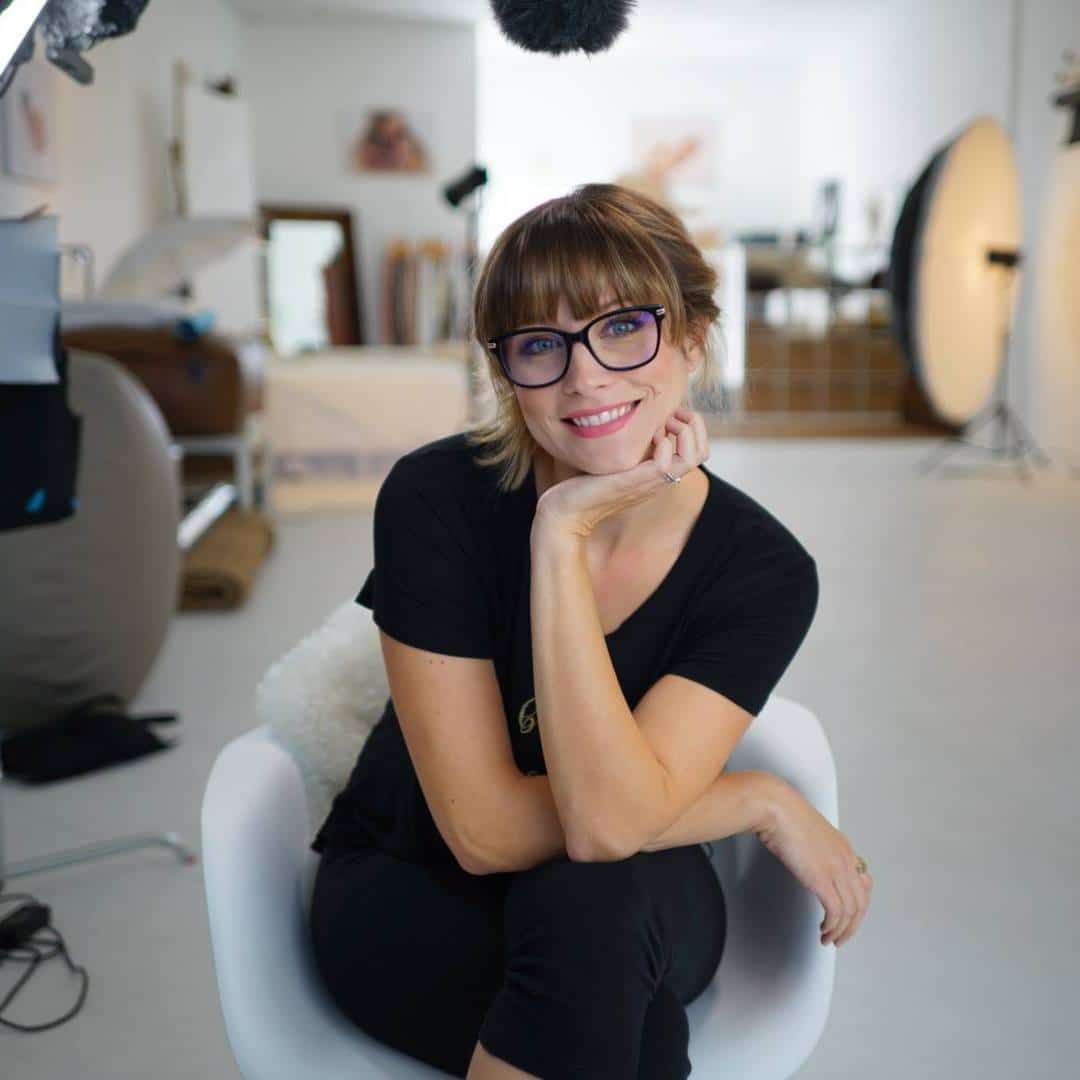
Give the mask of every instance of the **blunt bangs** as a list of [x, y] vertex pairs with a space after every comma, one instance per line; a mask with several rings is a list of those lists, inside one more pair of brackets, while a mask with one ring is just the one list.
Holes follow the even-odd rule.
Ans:
[[[679, 292], [671, 287], [672, 269], [641, 226], [631, 219], [613, 226], [598, 219], [589, 205], [553, 199], [519, 221], [518, 230], [488, 264], [476, 298], [477, 314], [485, 325], [477, 325], [477, 336], [483, 341], [525, 326], [556, 325], [560, 297], [565, 297], [574, 320], [583, 320], [613, 307], [653, 303], [664, 303], [668, 313], [663, 327], [669, 339], [680, 341], [685, 330], [685, 310]], [[608, 293], [615, 297], [611, 303], [604, 303]]]

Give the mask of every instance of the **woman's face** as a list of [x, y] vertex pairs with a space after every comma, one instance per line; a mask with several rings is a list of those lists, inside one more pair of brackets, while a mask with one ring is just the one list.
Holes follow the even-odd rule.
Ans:
[[[567, 374], [555, 384], [538, 388], [513, 387], [529, 431], [542, 449], [551, 456], [559, 472], [567, 476], [581, 473], [604, 474], [627, 470], [641, 463], [652, 451], [652, 437], [671, 414], [685, 403], [689, 372], [701, 361], [696, 351], [679, 349], [668, 340], [665, 320], [658, 353], [650, 363], [632, 370], [612, 371], [601, 365], [583, 343], [574, 344]], [[607, 409], [638, 401], [626, 422], [612, 433], [588, 437], [589, 429], [578, 429], [566, 419], [572, 413]], [[622, 305], [609, 294], [604, 304], [586, 319], [574, 321], [565, 298], [560, 298], [556, 327], [569, 331], [579, 330], [595, 317]]]

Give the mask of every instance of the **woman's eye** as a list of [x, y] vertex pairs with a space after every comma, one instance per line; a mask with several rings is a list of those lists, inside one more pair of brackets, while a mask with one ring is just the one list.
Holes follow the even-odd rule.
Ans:
[[623, 336], [634, 331], [637, 327], [638, 323], [634, 318], [628, 317], [610, 321], [605, 326], [605, 332], [612, 334], [612, 336]]
[[551, 338], [534, 338], [525, 342], [522, 347], [522, 351], [527, 355], [535, 355], [542, 352], [548, 351], [555, 346]]

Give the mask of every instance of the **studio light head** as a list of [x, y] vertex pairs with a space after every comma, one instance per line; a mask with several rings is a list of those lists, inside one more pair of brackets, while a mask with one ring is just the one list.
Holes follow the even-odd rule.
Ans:
[[456, 207], [475, 190], [484, 186], [488, 180], [488, 175], [486, 169], [475, 164], [459, 178], [451, 181], [443, 187], [444, 196], [451, 206]]
[[11, 82], [18, 66], [31, 58], [33, 51], [33, 38], [32, 29], [46, 0], [0, 0], [0, 96]]
[[0, 0], [0, 96], [4, 93], [12, 81], [19, 66], [33, 58], [34, 30], [39, 30], [44, 41], [46, 58], [82, 85], [93, 83], [93, 68], [80, 54], [102, 40], [123, 35], [133, 30], [150, 0]]

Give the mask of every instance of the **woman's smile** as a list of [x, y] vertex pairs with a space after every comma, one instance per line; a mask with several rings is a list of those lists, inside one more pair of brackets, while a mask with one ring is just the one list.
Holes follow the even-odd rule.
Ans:
[[618, 415], [604, 423], [597, 423], [592, 419], [585, 417], [578, 423], [564, 418], [563, 423], [571, 430], [574, 435], [584, 438], [597, 438], [612, 434], [620, 430], [627, 425], [639, 406], [640, 401], [634, 402], [631, 407], [621, 415]]

